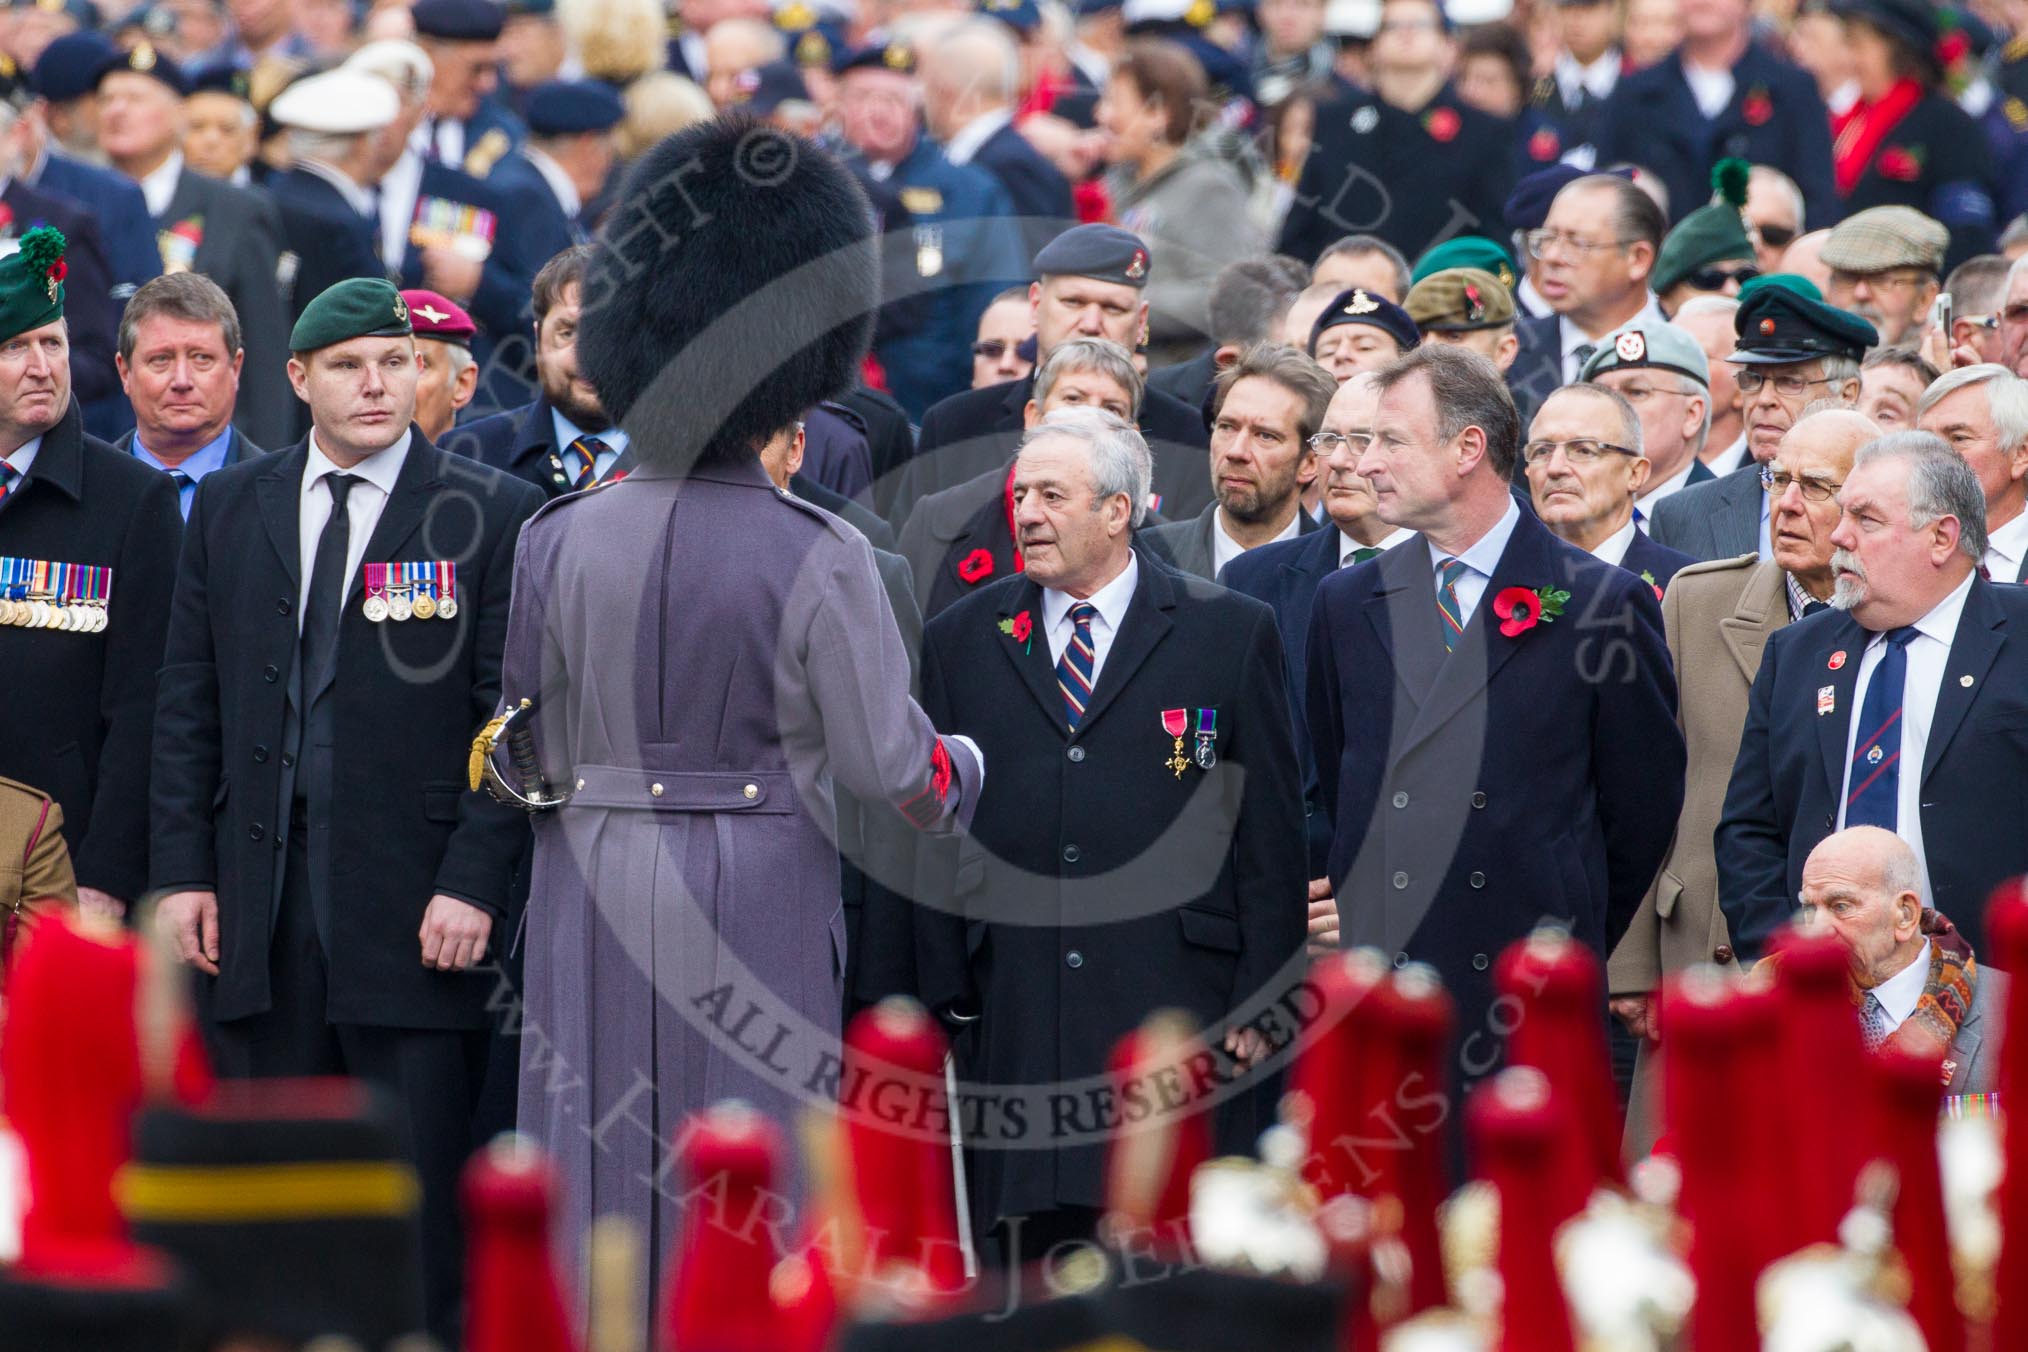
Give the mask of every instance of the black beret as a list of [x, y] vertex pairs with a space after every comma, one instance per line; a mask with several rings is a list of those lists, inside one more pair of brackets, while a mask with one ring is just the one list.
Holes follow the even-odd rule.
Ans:
[[68, 102], [93, 92], [99, 72], [107, 59], [118, 54], [118, 50], [108, 37], [94, 29], [59, 36], [47, 46], [33, 67], [32, 82], [37, 93], [54, 103]]
[[1858, 21], [1899, 42], [1919, 58], [1933, 66], [1937, 64], [1934, 52], [1939, 36], [1938, 14], [1930, 0], [1833, 0], [1831, 12], [1845, 21]]
[[249, 71], [232, 63], [223, 61], [210, 63], [189, 72], [190, 93], [223, 93], [247, 103], [252, 101]]
[[1350, 288], [1336, 296], [1314, 322], [1308, 341], [1308, 351], [1314, 357], [1319, 339], [1328, 329], [1343, 325], [1365, 325], [1377, 328], [1394, 338], [1399, 349], [1404, 352], [1417, 346], [1422, 338], [1419, 329], [1407, 311], [1382, 296], [1375, 295], [1362, 288]]
[[584, 283], [576, 357], [613, 418], [623, 421], [642, 464], [684, 472], [701, 457], [737, 460], [857, 379], [880, 300], [879, 269], [871, 206], [853, 175], [823, 148], [737, 111], [685, 128], [639, 158], [600, 233]]
[[181, 97], [189, 94], [189, 84], [180, 66], [149, 43], [141, 42], [125, 52], [116, 51], [101, 61], [93, 80], [94, 90], [111, 74], [123, 71], [147, 76], [159, 81]]
[[505, 10], [494, 0], [415, 0], [411, 11], [417, 35], [448, 41], [494, 41], [500, 36], [504, 24]]
[[[1504, 206], [1502, 214], [1510, 228], [1517, 231], [1533, 230], [1543, 225], [1555, 197], [1564, 187], [1580, 178], [1589, 176], [1589, 172], [1567, 164], [1558, 163], [1524, 176], [1515, 185]], [[1629, 170], [1610, 171], [1616, 176], [1631, 180], [1633, 176]]]
[[1857, 360], [1880, 341], [1875, 326], [1856, 315], [1781, 286], [1769, 286], [1755, 292], [1741, 304], [1735, 315], [1736, 349], [1726, 360], [1736, 364], [1782, 364], [1807, 361], [1827, 356], [1842, 356]]
[[395, 286], [384, 278], [351, 278], [334, 284], [309, 302], [298, 319], [290, 335], [289, 350], [293, 353], [309, 352], [361, 337], [389, 337], [413, 334], [408, 306]]
[[1070, 228], [1049, 242], [1033, 258], [1035, 276], [1082, 276], [1105, 282], [1145, 288], [1151, 264], [1147, 248], [1138, 236], [1117, 226], [1093, 223]]
[[884, 69], [903, 75], [916, 74], [918, 58], [915, 49], [906, 43], [896, 42], [870, 43], [840, 54], [834, 62], [834, 71], [838, 74], [860, 69]]
[[618, 94], [602, 81], [591, 79], [546, 81], [534, 87], [528, 95], [525, 116], [530, 133], [539, 136], [568, 135], [609, 130], [625, 118], [625, 108]]
[[784, 103], [797, 101], [808, 102], [811, 97], [800, 67], [792, 61], [768, 62], [750, 71], [740, 73], [735, 82], [742, 105], [756, 115], [765, 116], [774, 112]]

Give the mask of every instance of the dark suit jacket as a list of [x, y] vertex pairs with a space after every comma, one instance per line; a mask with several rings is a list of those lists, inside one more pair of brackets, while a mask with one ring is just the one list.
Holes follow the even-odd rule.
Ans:
[[[890, 565], [906, 570], [906, 562], [895, 552], [896, 542], [893, 530], [868, 508], [799, 473], [791, 477], [790, 490], [795, 495], [838, 516], [866, 536], [876, 552], [876, 562], [881, 566], [883, 579], [889, 582], [890, 600], [894, 598], [893, 580], [889, 578]], [[912, 588], [909, 589], [909, 610], [916, 611]], [[921, 623], [919, 612], [913, 629], [920, 631]]]
[[1219, 371], [1215, 360], [1216, 349], [1214, 345], [1190, 360], [1151, 371], [1146, 380], [1147, 387], [1169, 395], [1190, 407], [1202, 409], [1209, 396], [1212, 383]]
[[487, 186], [512, 195], [519, 210], [510, 228], [521, 237], [526, 252], [546, 259], [588, 238], [584, 228], [564, 208], [546, 179], [520, 151], [516, 150], [502, 158], [485, 181]]
[[1759, 465], [1750, 458], [1727, 476], [1680, 489], [1659, 503], [1648, 521], [1651, 541], [1690, 556], [1700, 562], [1758, 552], [1761, 529], [1760, 515], [1765, 495], [1759, 481]]
[[206, 979], [212, 1017], [228, 1021], [270, 1008], [268, 946], [296, 772], [285, 738], [292, 707], [333, 700], [329, 795], [340, 810], [326, 826], [334, 898], [326, 956], [332, 1022], [415, 1028], [480, 1028], [491, 978], [424, 968], [419, 960], [417, 924], [431, 895], [444, 892], [485, 906], [499, 917], [498, 936], [511, 934], [510, 881], [528, 833], [524, 816], [466, 788], [464, 773], [471, 737], [496, 709], [514, 554], [521, 525], [542, 502], [532, 488], [434, 447], [415, 429], [406, 460], [365, 550], [363, 562], [444, 560], [456, 563], [460, 609], [455, 619], [371, 624], [362, 610], [363, 567], [351, 577], [328, 693], [298, 690], [299, 506], [306, 445], [219, 470], [200, 481], [185, 536], [158, 696], [152, 801], [153, 876], [158, 885], [215, 888], [219, 898], [220, 976]]
[[894, 521], [893, 499], [901, 489], [902, 471], [916, 451], [916, 430], [906, 412], [891, 396], [861, 384], [839, 395], [836, 400], [857, 415], [865, 426], [873, 480], [872, 506], [884, 517]]
[[[1803, 863], [1812, 848], [1835, 829], [1843, 787], [1848, 727], [1858, 708], [1856, 693], [1861, 657], [1871, 636], [1845, 611], [1827, 610], [1783, 627], [1770, 636], [1751, 692], [1747, 717], [1715, 840], [1720, 903], [1740, 958], [1759, 953], [1771, 933], [1794, 911]], [[2021, 802], [2013, 787], [2028, 781], [2028, 590], [1973, 579], [1937, 696], [1923, 764], [1921, 830], [1934, 907], [1952, 920], [1978, 953], [1983, 950], [1983, 908], [1994, 885], [2028, 870], [2028, 833], [2021, 830]], [[1825, 689], [1830, 691], [1831, 711], [1823, 713]]]
[[[1458, 1006], [1458, 1077], [1473, 1080], [1499, 1064], [1506, 1025], [1493, 1016], [1491, 964], [1507, 946], [1552, 919], [1604, 958], [1626, 928], [1664, 857], [1681, 807], [1685, 750], [1675, 719], [1676, 690], [1657, 600], [1638, 579], [1560, 541], [1523, 512], [1454, 653], [1443, 649], [1430, 550], [1418, 539], [1320, 582], [1311, 623], [1307, 715], [1325, 808], [1335, 825], [1329, 863], [1346, 947], [1371, 944], [1400, 960], [1433, 964]], [[1555, 587], [1571, 594], [1561, 616], [1509, 637], [1501, 633], [1496, 600], [1509, 587]]]
[[1621, 561], [1621, 567], [1650, 582], [1657, 589], [1658, 599], [1661, 590], [1665, 590], [1678, 570], [1700, 560], [1654, 541], [1647, 533], [1637, 529]]
[[123, 303], [141, 285], [164, 271], [155, 236], [140, 187], [120, 173], [52, 152], [45, 156], [40, 173], [32, 180], [33, 186], [73, 199], [87, 208], [102, 227], [103, 242], [115, 290], [115, 299]]
[[[1023, 411], [1033, 392], [1033, 377], [960, 392], [934, 404], [923, 417], [917, 452], [902, 474], [902, 489], [895, 495], [888, 519], [899, 524], [922, 498], [1009, 463], [1023, 431]], [[1156, 391], [1146, 392], [1138, 420], [1153, 457], [1153, 491], [1160, 500], [1159, 511], [1172, 520], [1198, 511], [1211, 500], [1207, 433], [1200, 411]]]
[[283, 240], [281, 213], [274, 203], [262, 195], [185, 169], [180, 176], [166, 212], [154, 225], [163, 231], [196, 217], [202, 232], [191, 267], [217, 283], [226, 293], [239, 317], [245, 354], [235, 424], [261, 445], [283, 445], [295, 439], [308, 416], [289, 384], [286, 368], [291, 324], [276, 285]]
[[166, 476], [84, 433], [76, 404], [44, 439], [29, 472], [0, 503], [0, 556], [111, 567], [109, 623], [95, 634], [0, 626], [0, 670], [8, 671], [10, 715], [0, 719], [0, 775], [36, 787], [57, 800], [79, 883], [133, 901], [147, 889], [148, 778], [155, 691], [182, 524], [175, 487]]
[[[237, 428], [229, 428], [229, 440], [225, 464], [229, 466], [258, 457], [266, 453], [262, 447], [254, 443]], [[136, 436], [136, 432], [128, 432], [112, 444], [115, 449], [131, 457]]]
[[1004, 187], [1021, 222], [1027, 256], [1031, 257], [1054, 237], [1077, 223], [1070, 185], [1062, 173], [1038, 151], [1009, 122], [980, 145], [970, 162], [989, 171]]
[[1507, 385], [1514, 398], [1524, 432], [1542, 403], [1552, 392], [1564, 384], [1560, 340], [1560, 316], [1551, 315], [1522, 318], [1516, 326], [1517, 348], [1515, 359], [1506, 372]]
[[[310, 301], [337, 282], [357, 277], [382, 277], [387, 274], [380, 260], [376, 225], [357, 213], [333, 185], [300, 167], [269, 175], [265, 186], [280, 212], [285, 254], [277, 280], [290, 326]], [[307, 412], [300, 423], [307, 430]]]
[[[1215, 516], [1218, 509], [1215, 503], [1205, 507], [1197, 516], [1189, 520], [1173, 521], [1154, 527], [1148, 533], [1150, 546], [1164, 553], [1175, 569], [1209, 580], [1215, 577], [1214, 561], [1215, 557], [1213, 533], [1216, 529]], [[1299, 505], [1297, 511], [1298, 538], [1319, 532], [1320, 523]]]
[[80, 203], [52, 192], [29, 186], [17, 178], [8, 180], [0, 199], [12, 213], [12, 230], [16, 236], [45, 223], [58, 229], [66, 239], [64, 293], [64, 309], [69, 335], [72, 390], [88, 419], [87, 430], [99, 425], [116, 435], [121, 428], [96, 415], [91, 405], [123, 400], [113, 357], [117, 344], [118, 313], [123, 306], [114, 300], [112, 277], [95, 217]]
[[1734, 66], [1735, 90], [1731, 101], [1717, 118], [1706, 122], [1692, 97], [1678, 53], [1620, 79], [1596, 128], [1597, 163], [1603, 168], [1626, 160], [1654, 171], [1667, 189], [1672, 222], [1712, 200], [1711, 171], [1720, 159], [1731, 156], [1779, 168], [1798, 184], [1805, 199], [1808, 229], [1828, 228], [1845, 214], [1834, 187], [1828, 116], [1811, 75], [1754, 43]]
[[[923, 708], [938, 726], [975, 738], [990, 766], [968, 837], [950, 840], [927, 905], [917, 907], [921, 994], [933, 1010], [977, 1010], [981, 1019], [961, 1047], [961, 1075], [985, 1084], [1059, 1085], [1102, 1074], [1115, 1041], [1159, 1007], [1179, 1008], [1215, 1032], [1242, 999], [1272, 988], [1301, 950], [1305, 925], [1300, 789], [1273, 616], [1258, 602], [1170, 570], [1142, 550], [1138, 585], [1076, 733], [1067, 732], [1043, 622], [1041, 589], [1027, 577], [1008, 577], [951, 607], [927, 627], [923, 668]], [[1068, 1204], [1094, 1206], [1103, 1202], [1103, 1154], [1093, 1143], [1076, 1148], [974, 1152], [974, 1211], [983, 1222]], [[1199, 709], [1215, 709], [1214, 767], [1173, 771], [1164, 711], [1184, 706], [1190, 723], [1185, 755], [1194, 748]], [[1026, 612], [1037, 630], [1025, 641], [1001, 631], [1001, 621]], [[939, 855], [946, 843], [923, 837], [925, 855]]]
[[542, 490], [547, 497], [556, 498], [572, 491], [573, 469], [566, 466], [556, 443], [554, 422], [546, 398], [538, 396], [533, 402], [457, 426], [445, 434], [443, 449], [518, 477]]

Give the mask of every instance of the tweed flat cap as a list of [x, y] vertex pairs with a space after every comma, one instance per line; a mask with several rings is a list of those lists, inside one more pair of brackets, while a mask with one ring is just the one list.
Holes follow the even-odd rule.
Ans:
[[1867, 274], [1912, 267], [1940, 273], [1950, 238], [1946, 226], [1913, 208], [1896, 205], [1870, 208], [1851, 215], [1832, 230], [1821, 251], [1822, 260], [1828, 267], [1850, 273]]

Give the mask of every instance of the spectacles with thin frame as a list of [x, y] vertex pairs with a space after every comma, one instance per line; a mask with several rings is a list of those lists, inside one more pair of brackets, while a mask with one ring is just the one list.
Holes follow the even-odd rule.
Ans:
[[1629, 242], [1616, 240], [1599, 241], [1582, 239], [1567, 233], [1540, 228], [1524, 233], [1523, 241], [1530, 255], [1539, 258], [1546, 256], [1546, 250], [1554, 246], [1579, 256], [1587, 256], [1594, 253], [1627, 248]]
[[1372, 433], [1358, 433], [1348, 434], [1331, 431], [1319, 431], [1308, 438], [1306, 443], [1317, 455], [1327, 457], [1336, 453], [1340, 446], [1348, 446], [1355, 452], [1363, 453], [1371, 444], [1374, 439]]
[[1832, 500], [1843, 482], [1799, 476], [1786, 471], [1778, 471], [1768, 466], [1761, 466], [1758, 473], [1759, 481], [1764, 491], [1775, 497], [1783, 495], [1791, 485], [1798, 486], [1807, 500], [1821, 503]]
[[1761, 372], [1749, 369], [1738, 372], [1735, 382], [1742, 395], [1755, 395], [1771, 381], [1777, 393], [1786, 398], [1801, 397], [1811, 386], [1833, 383], [1833, 378], [1824, 377], [1808, 379], [1793, 375], [1781, 375], [1770, 378]]
[[1548, 460], [1560, 449], [1573, 467], [1588, 467], [1597, 463], [1608, 453], [1615, 453], [1631, 457], [1639, 456], [1640, 452], [1623, 446], [1594, 439], [1580, 438], [1562, 442], [1538, 441], [1526, 444], [1521, 452], [1524, 463], [1531, 466]]

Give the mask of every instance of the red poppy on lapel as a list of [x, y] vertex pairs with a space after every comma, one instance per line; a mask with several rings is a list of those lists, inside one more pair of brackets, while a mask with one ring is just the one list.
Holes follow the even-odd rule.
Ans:
[[1749, 125], [1758, 127], [1766, 124], [1771, 120], [1774, 111], [1772, 102], [1765, 88], [1757, 87], [1750, 91], [1742, 106], [1742, 115]]
[[990, 551], [984, 548], [978, 548], [967, 555], [958, 566], [958, 574], [962, 580], [968, 584], [976, 584], [992, 574], [994, 570], [994, 563]]
[[1875, 167], [1882, 177], [1898, 181], [1913, 182], [1920, 177], [1922, 170], [1921, 147], [1912, 149], [1896, 146], [1883, 150], [1875, 162]]
[[1029, 611], [1025, 610], [1010, 619], [1002, 619], [999, 623], [999, 628], [1018, 642], [1028, 642], [1032, 633], [1032, 617]]
[[1539, 129], [1533, 134], [1528, 143], [1528, 152], [1531, 158], [1539, 162], [1553, 161], [1560, 154], [1560, 139], [1553, 128], [1544, 127]]
[[1516, 637], [1544, 622], [1549, 622], [1562, 613], [1564, 603], [1569, 600], [1569, 592], [1546, 587], [1534, 589], [1521, 586], [1504, 588], [1494, 597], [1493, 612], [1501, 621], [1500, 632], [1505, 637]]
[[1428, 114], [1423, 122], [1429, 135], [1438, 142], [1447, 143], [1455, 138], [1461, 128], [1461, 118], [1455, 109], [1448, 107], [1440, 107]]

